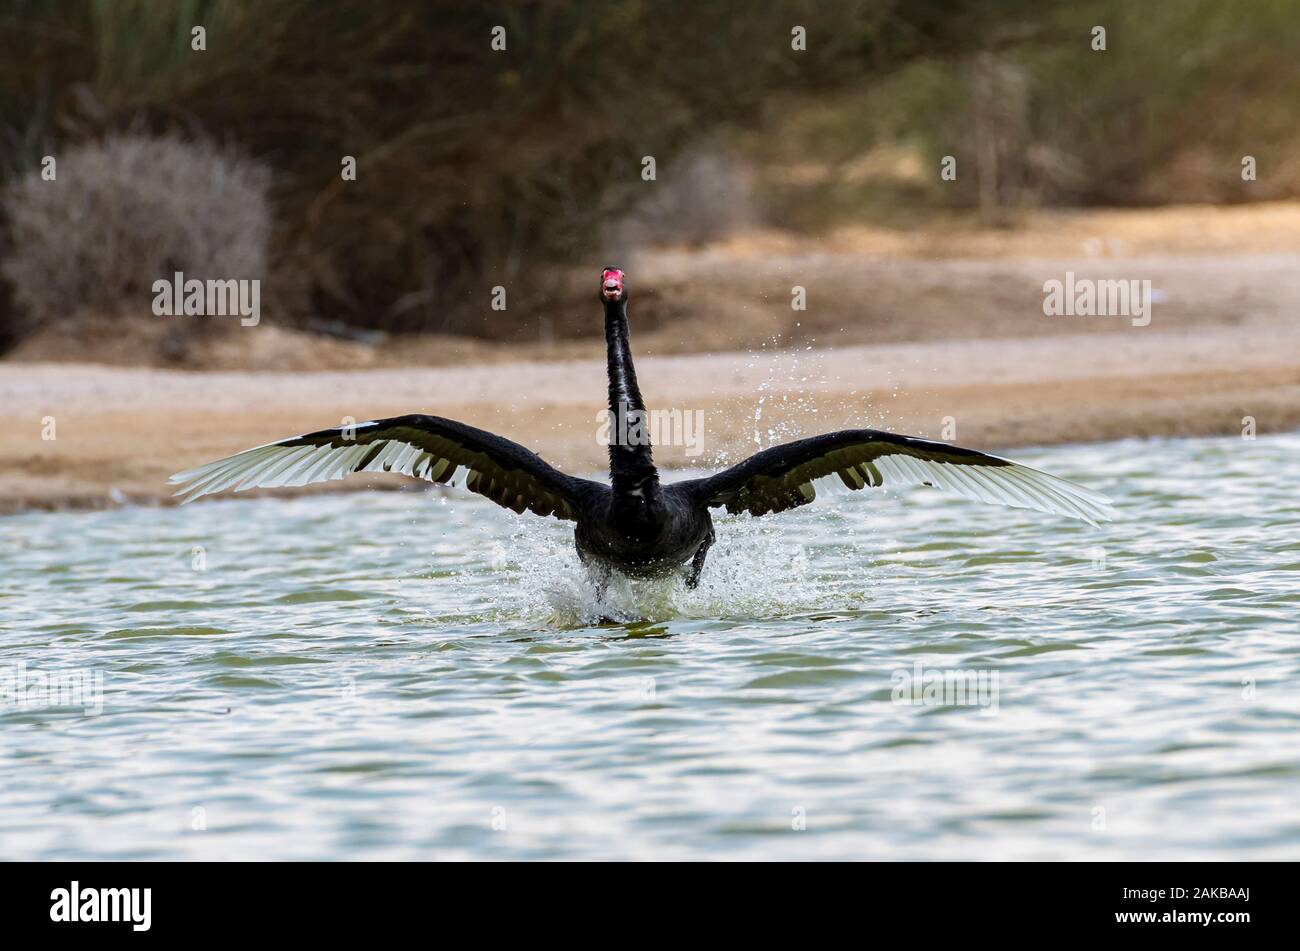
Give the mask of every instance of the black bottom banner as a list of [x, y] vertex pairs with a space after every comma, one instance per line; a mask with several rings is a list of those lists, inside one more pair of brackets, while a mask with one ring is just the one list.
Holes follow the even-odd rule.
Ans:
[[1280, 935], [1293, 868], [1287, 865], [1179, 864], [902, 864], [751, 867], [741, 866], [626, 865], [599, 873], [593, 866], [549, 867], [543, 871], [507, 865], [454, 866], [435, 864], [192, 864], [54, 863], [1, 865], [3, 924], [7, 939], [115, 936], [329, 938], [366, 937], [386, 928], [427, 928], [434, 920], [466, 927], [484, 921], [495, 938], [502, 923], [547, 922], [610, 935], [611, 929], [672, 926], [675, 918], [698, 933], [708, 928], [733, 938], [755, 909], [763, 913], [752, 925], [770, 940], [774, 921], [794, 938], [829, 910], [844, 924], [878, 934], [878, 928], [936, 928], [938, 935], [967, 933], [1054, 936], [1132, 935], [1225, 941]]

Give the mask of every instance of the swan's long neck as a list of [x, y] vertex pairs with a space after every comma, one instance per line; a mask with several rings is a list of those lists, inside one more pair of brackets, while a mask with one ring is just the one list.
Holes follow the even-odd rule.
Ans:
[[616, 496], [638, 498], [638, 492], [648, 498], [658, 494], [658, 476], [653, 462], [644, 403], [637, 381], [630, 348], [625, 300], [617, 302], [605, 301], [605, 329], [607, 344], [608, 389], [610, 416], [609, 454], [611, 480]]

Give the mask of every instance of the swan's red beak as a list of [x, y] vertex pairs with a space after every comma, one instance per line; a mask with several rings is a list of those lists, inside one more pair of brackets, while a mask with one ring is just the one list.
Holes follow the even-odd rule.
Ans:
[[601, 281], [601, 295], [604, 300], [611, 301], [617, 301], [623, 294], [623, 287], [624, 273], [621, 269], [611, 267], [603, 270]]

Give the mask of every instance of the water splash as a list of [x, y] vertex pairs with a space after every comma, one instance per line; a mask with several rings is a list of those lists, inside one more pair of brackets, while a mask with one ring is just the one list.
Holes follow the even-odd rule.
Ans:
[[[499, 606], [491, 619], [559, 627], [585, 626], [610, 621], [619, 623], [697, 618], [771, 618], [862, 603], [863, 590], [869, 583], [869, 563], [860, 563], [852, 584], [831, 583], [811, 567], [808, 550], [790, 524], [740, 517], [717, 520], [717, 538], [697, 588], [689, 590], [684, 583], [685, 572], [654, 579], [630, 579], [615, 573], [601, 593], [588, 569], [580, 563], [570, 537], [552, 526], [532, 521], [521, 522], [508, 541], [498, 542], [491, 555]], [[482, 577], [475, 572], [465, 583], [481, 585]]]

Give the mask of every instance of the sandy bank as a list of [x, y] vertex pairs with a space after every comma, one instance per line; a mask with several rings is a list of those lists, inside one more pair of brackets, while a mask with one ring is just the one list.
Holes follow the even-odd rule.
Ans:
[[[1300, 327], [1269, 323], [1176, 330], [1113, 324], [1114, 331], [1023, 338], [897, 343], [830, 349], [644, 357], [637, 366], [651, 408], [703, 412], [702, 454], [689, 457], [682, 446], [662, 446], [655, 453], [663, 466], [704, 465], [745, 455], [757, 445], [847, 426], [873, 426], [937, 438], [951, 416], [959, 443], [980, 448], [1146, 436], [1240, 433], [1244, 416], [1254, 416], [1261, 433], [1300, 427]], [[8, 424], [0, 433], [0, 512], [166, 500], [169, 473], [258, 443], [355, 419], [422, 411], [463, 420], [510, 436], [573, 472], [599, 470], [605, 453], [595, 434], [604, 388], [602, 362], [586, 359], [454, 367], [298, 373], [188, 372], [75, 364], [5, 364], [0, 369], [0, 399]], [[400, 485], [399, 476], [350, 479], [348, 487]]]

